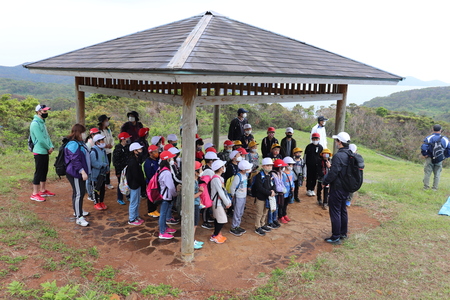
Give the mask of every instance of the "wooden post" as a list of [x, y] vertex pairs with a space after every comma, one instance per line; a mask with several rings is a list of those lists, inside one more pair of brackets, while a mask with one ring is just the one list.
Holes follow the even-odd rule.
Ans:
[[218, 151], [221, 147], [219, 146], [220, 126], [220, 105], [214, 105], [213, 116], [213, 136], [212, 141]]
[[182, 83], [182, 90], [183, 104], [182, 113], [183, 117], [182, 122], [183, 129], [182, 134], [183, 147], [182, 152], [182, 208], [181, 239], [181, 258], [186, 262], [191, 262], [194, 258], [194, 174], [195, 150], [196, 107], [195, 103], [196, 93], [196, 84], [188, 83]]
[[75, 77], [75, 86], [77, 98], [76, 101], [76, 122], [80, 124], [85, 125], [85, 92], [79, 91], [79, 85], [83, 85], [83, 78], [81, 77]]
[[[338, 100], [337, 102], [336, 111], [335, 134], [337, 134], [345, 130], [345, 125], [346, 107], [347, 97], [348, 85], [341, 85], [340, 87], [340, 91], [343, 95], [343, 96], [342, 100]], [[335, 143], [333, 143], [333, 154], [337, 151]]]

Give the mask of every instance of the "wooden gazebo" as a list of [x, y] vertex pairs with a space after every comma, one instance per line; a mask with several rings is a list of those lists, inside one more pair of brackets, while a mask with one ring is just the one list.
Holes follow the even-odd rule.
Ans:
[[181, 255], [187, 262], [193, 259], [194, 167], [196, 106], [214, 105], [214, 121], [213, 143], [218, 144], [219, 134], [218, 122], [221, 104], [244, 103], [264, 103], [337, 100], [336, 124], [335, 133], [344, 130], [347, 84], [394, 85], [401, 81], [401, 77], [290, 38], [237, 21], [212, 12], [207, 12], [200, 15], [143, 31], [36, 62], [24, 65], [33, 73], [74, 76], [77, 95], [77, 122], [85, 123], [85, 92], [96, 93], [183, 105], [183, 138], [183, 199]]

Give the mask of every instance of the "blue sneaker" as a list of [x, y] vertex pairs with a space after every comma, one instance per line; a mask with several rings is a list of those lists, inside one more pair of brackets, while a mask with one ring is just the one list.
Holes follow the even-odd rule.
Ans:
[[194, 249], [197, 250], [202, 248], [204, 246], [201, 244], [197, 243], [197, 241], [194, 241]]
[[117, 202], [121, 205], [125, 205], [126, 204], [123, 200], [119, 200], [118, 198]]
[[346, 205], [347, 207], [351, 206], [351, 202], [350, 201], [346, 201]]
[[195, 240], [194, 239], [194, 244], [204, 245], [203, 244], [205, 243], [200, 241]]
[[327, 238], [326, 237], [325, 242], [336, 245], [340, 245], [341, 243], [341, 242], [340, 238], [336, 238], [330, 237], [331, 238]]

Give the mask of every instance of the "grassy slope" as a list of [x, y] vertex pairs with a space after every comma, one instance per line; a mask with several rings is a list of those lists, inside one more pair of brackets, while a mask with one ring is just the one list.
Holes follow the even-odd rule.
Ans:
[[[250, 293], [237, 291], [234, 296], [219, 294], [210, 299], [227, 299], [231, 297], [242, 299], [424, 299], [449, 299], [450, 283], [447, 249], [450, 229], [449, 217], [436, 215], [448, 196], [450, 174], [448, 170], [443, 170], [439, 192], [422, 191], [423, 166], [403, 161], [389, 159], [361, 146], [358, 151], [364, 156], [366, 163], [365, 177], [367, 181], [361, 189], [357, 205], [361, 205], [382, 222], [381, 226], [363, 234], [352, 234], [349, 240], [341, 246], [336, 246], [333, 252], [321, 254], [316, 260], [307, 264], [297, 264], [294, 259], [291, 266], [284, 270], [275, 269], [267, 283]], [[33, 161], [30, 154], [12, 152], [0, 157], [0, 164], [4, 176], [0, 177], [0, 192], [4, 195], [9, 193], [8, 198], [12, 201], [11, 187], [15, 188], [20, 187], [27, 193], [30, 189], [33, 166]], [[15, 208], [11, 209], [3, 206], [1, 214], [9, 220], [14, 219], [14, 214], [23, 215], [23, 210]], [[294, 136], [302, 149], [308, 142], [308, 134], [295, 132]], [[260, 142], [265, 133], [256, 133], [256, 139]], [[30, 186], [19, 186], [21, 180], [27, 180]], [[1, 228], [9, 227], [8, 223], [2, 222]], [[277, 137], [281, 140], [283, 132], [278, 132]], [[36, 231], [41, 232], [42, 228], [36, 227]], [[49, 174], [54, 175], [51, 167]], [[10, 283], [9, 279], [2, 283]], [[333, 146], [330, 139], [329, 146]]]

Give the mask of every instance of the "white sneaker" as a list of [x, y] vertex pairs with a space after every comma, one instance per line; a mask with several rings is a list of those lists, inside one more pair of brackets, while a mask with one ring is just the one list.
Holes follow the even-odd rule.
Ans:
[[310, 197], [311, 196], [316, 196], [315, 192], [314, 192], [312, 189]]
[[[84, 217], [89, 215], [90, 213], [83, 210], [82, 216]], [[76, 216], [75, 212], [73, 215], [74, 216]]]
[[92, 201], [94, 201], [94, 199], [89, 196], [88, 196], [87, 200]]
[[77, 218], [76, 223], [77, 224], [84, 227], [89, 225], [89, 224], [85, 219], [84, 217], [79, 217], [81, 218]]
[[113, 189], [115, 187], [113, 185], [109, 184], [105, 186], [109, 189]]
[[307, 190], [306, 193], [307, 196], [311, 196], [311, 190]]

